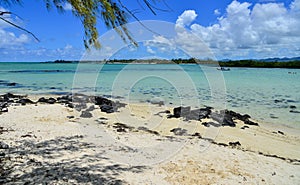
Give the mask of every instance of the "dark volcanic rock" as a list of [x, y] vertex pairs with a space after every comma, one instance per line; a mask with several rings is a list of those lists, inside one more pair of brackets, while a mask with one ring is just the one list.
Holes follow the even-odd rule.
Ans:
[[259, 126], [259, 124], [250, 120], [246, 120], [245, 122], [244, 120], [244, 124], [250, 125]]
[[24, 98], [19, 100], [15, 103], [20, 103], [22, 105], [30, 104], [35, 103], [31, 100], [26, 98]]
[[210, 116], [213, 120], [218, 122], [219, 123], [223, 126], [226, 126], [235, 127], [236, 125], [233, 120], [232, 118], [233, 118], [232, 116], [228, 114], [224, 114], [212, 113]]
[[199, 109], [191, 110], [189, 114], [187, 116], [186, 114], [186, 119], [189, 120], [198, 120], [208, 118], [212, 111], [211, 112], [211, 108], [203, 108]]
[[177, 107], [173, 109], [173, 114], [175, 118], [184, 117], [190, 114], [191, 107], [189, 106], [187, 107]]
[[95, 104], [97, 105], [101, 105], [99, 106], [103, 105], [107, 105], [112, 106], [113, 104], [114, 103], [110, 100], [109, 99], [98, 96], [96, 96], [95, 99]]
[[90, 106], [90, 107], [85, 110], [87, 111], [91, 111], [95, 110], [95, 106], [93, 105]]
[[297, 107], [293, 105], [292, 106], [291, 104], [290, 109], [296, 109]]
[[89, 112], [87, 111], [82, 111], [80, 117], [85, 118], [90, 118], [94, 116]]
[[39, 98], [38, 102], [41, 103], [45, 103], [52, 104], [56, 103], [56, 99], [52, 98], [51, 97], [47, 99], [47, 98], [42, 97], [40, 98]]
[[38, 102], [45, 103], [47, 102], [47, 99], [43, 97], [42, 97], [38, 99]]
[[11, 83], [7, 83], [7, 86], [14, 86], [19, 85], [17, 83], [13, 82]]
[[86, 109], [87, 107], [86, 103], [77, 103], [79, 104], [75, 104], [75, 106], [74, 106], [77, 111], [81, 111], [82, 109]]
[[47, 101], [47, 103], [52, 104], [54, 104], [56, 101], [57, 100], [53, 98], [49, 98]]
[[114, 107], [109, 105], [102, 105], [100, 108], [102, 112], [111, 113], [115, 112], [114, 111]]

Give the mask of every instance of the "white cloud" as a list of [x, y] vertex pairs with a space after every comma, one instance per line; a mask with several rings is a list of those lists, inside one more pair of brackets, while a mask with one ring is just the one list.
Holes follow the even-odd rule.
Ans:
[[197, 16], [196, 12], [193, 10], [185, 10], [178, 18], [176, 22], [176, 25], [184, 26], [188, 26], [192, 21], [194, 21]]
[[[29, 42], [30, 40], [30, 38], [25, 34], [16, 35], [16, 34], [10, 31], [8, 31], [8, 28], [13, 28], [13, 26], [9, 24], [2, 20], [0, 20], [0, 48], [5, 48], [17, 46], [20, 46]], [[10, 15], [12, 14], [6, 14], [3, 16], [2, 17], [9, 21], [14, 22], [17, 20]], [[0, 11], [10, 11], [1, 7], [0, 7]], [[15, 29], [17, 29], [16, 27]]]
[[[225, 14], [218, 18], [218, 23], [208, 26], [203, 26], [199, 24], [193, 24], [189, 26], [196, 18], [197, 14], [192, 10], [185, 11], [182, 15], [179, 16], [176, 22], [176, 27], [185, 27], [189, 29], [198, 36], [214, 51], [218, 58], [257, 58], [295, 56], [299, 56], [300, 54], [299, 48], [300, 42], [300, 0], [295, 0], [290, 4], [289, 8], [285, 7], [283, 3], [258, 3], [251, 6], [251, 4], [247, 2], [241, 3], [235, 0], [227, 6]], [[191, 42], [191, 38], [186, 35], [188, 34], [183, 34], [177, 39], [190, 44], [190, 46], [184, 48], [191, 50], [196, 48], [199, 43]]]
[[219, 9], [215, 9], [214, 12], [215, 15], [220, 15], [221, 14]]

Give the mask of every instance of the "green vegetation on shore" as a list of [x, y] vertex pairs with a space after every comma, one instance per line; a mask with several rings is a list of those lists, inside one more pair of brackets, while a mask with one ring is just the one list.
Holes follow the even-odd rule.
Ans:
[[87, 63], [96, 63], [117, 64], [127, 64], [131, 63], [136, 64], [187, 64], [196, 64], [217, 66], [224, 67], [240, 67], [261, 68], [300, 68], [300, 60], [282, 61], [274, 61], [252, 60], [239, 60], [221, 61], [209, 60], [211, 59], [205, 60], [201, 60], [192, 58], [188, 59], [182, 59], [180, 58], [178, 59], [165, 60], [157, 59], [138, 60], [132, 59], [117, 59], [101, 61], [75, 61], [57, 60], [53, 62], [56, 63], [80, 63], [78, 62]]

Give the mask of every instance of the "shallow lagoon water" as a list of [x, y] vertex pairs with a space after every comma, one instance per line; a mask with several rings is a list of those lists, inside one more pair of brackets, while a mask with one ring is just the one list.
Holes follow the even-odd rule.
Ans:
[[73, 92], [101, 95], [108, 95], [120, 98], [124, 101], [129, 102], [146, 102], [155, 99], [161, 99], [165, 101], [166, 106], [190, 105], [196, 107], [206, 105], [222, 109], [226, 108], [251, 115], [255, 119], [262, 122], [287, 125], [287, 126], [300, 128], [300, 69], [273, 69], [251, 68], [231, 68], [231, 70], [222, 72], [213, 67], [209, 67], [194, 65], [152, 64], [107, 64], [103, 65], [99, 64], [68, 64], [46, 63], [0, 63], [0, 90], [1, 94], [8, 92], [24, 94], [63, 94]]

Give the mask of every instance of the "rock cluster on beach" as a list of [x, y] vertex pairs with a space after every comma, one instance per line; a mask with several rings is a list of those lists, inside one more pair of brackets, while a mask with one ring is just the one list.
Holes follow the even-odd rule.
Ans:
[[67, 95], [55, 98], [52, 97], [48, 98], [42, 97], [37, 100], [38, 101], [33, 101], [26, 97], [27, 96], [16, 95], [9, 93], [7, 93], [3, 95], [0, 95], [0, 112], [8, 112], [8, 107], [12, 105], [15, 106], [20, 105], [33, 104], [37, 104], [41, 103], [46, 104], [53, 104], [57, 103], [59, 104], [63, 104], [70, 108], [73, 108], [78, 111], [82, 111], [81, 116], [79, 117], [88, 118], [92, 117], [92, 114], [90, 112], [94, 110], [95, 106], [86, 107], [89, 102], [90, 103], [95, 105], [99, 107], [102, 112], [111, 113], [118, 111], [119, 108], [123, 107], [127, 104], [121, 103], [118, 101], [113, 101], [103, 97], [99, 96], [89, 96], [81, 94]]
[[252, 118], [247, 114], [243, 115], [239, 113], [230, 110], [212, 111], [213, 107], [208, 107], [197, 109], [192, 110], [190, 106], [186, 106], [188, 107], [177, 107], [173, 109], [173, 114], [169, 114], [168, 118], [178, 118], [182, 117], [186, 120], [195, 120], [200, 121], [203, 119], [210, 118], [215, 122], [203, 122], [203, 125], [208, 127], [209, 125], [217, 127], [222, 126], [226, 126], [235, 127], [236, 125], [235, 121], [233, 120], [239, 120], [244, 122], [244, 124], [258, 126], [258, 123], [252, 121], [248, 118]]

